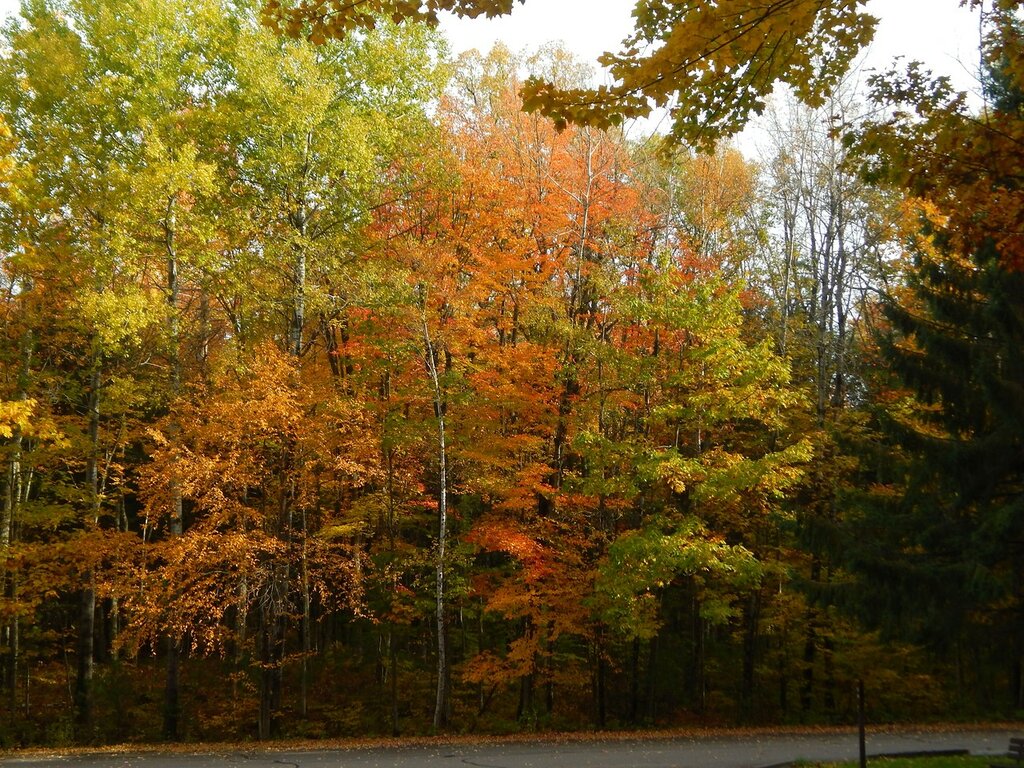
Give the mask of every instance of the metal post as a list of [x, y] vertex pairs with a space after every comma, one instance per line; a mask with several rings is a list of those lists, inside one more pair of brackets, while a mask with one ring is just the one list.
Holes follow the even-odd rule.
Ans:
[[860, 768], [866, 768], [867, 762], [866, 751], [865, 728], [865, 702], [864, 685], [863, 680], [858, 680], [858, 687], [857, 691], [858, 699], [858, 724], [859, 746], [859, 764]]

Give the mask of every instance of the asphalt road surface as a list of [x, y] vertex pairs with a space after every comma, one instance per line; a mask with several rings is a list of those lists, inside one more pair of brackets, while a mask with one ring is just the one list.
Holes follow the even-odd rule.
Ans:
[[[85, 756], [13, 756], [0, 759], [0, 766], [72, 768], [674, 768], [763, 768], [799, 760], [857, 760], [858, 750], [856, 734], [829, 734], [732, 736], [612, 741], [588, 741], [433, 745], [396, 748], [374, 748], [284, 751], [211, 752], [200, 754], [96, 754]], [[910, 730], [868, 734], [868, 755], [963, 749], [975, 754], [1004, 754], [1011, 736], [1024, 734], [1024, 726], [1010, 730], [971, 730], [937, 733]]]

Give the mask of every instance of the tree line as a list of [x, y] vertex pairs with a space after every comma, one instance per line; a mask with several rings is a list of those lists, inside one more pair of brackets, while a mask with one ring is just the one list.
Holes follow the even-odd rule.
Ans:
[[[1020, 52], [1014, 4], [987, 17], [985, 104], [981, 112], [919, 68], [876, 76], [864, 105], [837, 85], [824, 97], [775, 101], [760, 163], [679, 127], [674, 145], [628, 137], [613, 119], [523, 113], [520, 96], [527, 74], [556, 94], [588, 94], [590, 72], [555, 45], [526, 56], [502, 48], [453, 60], [429, 26], [378, 21], [288, 37], [250, 0], [31, 0], [4, 29], [0, 53], [0, 457], [0, 744], [514, 730], [735, 722], [840, 722], [854, 717], [856, 680], [864, 679], [878, 719], [996, 715], [1024, 705], [1022, 441], [1024, 296], [1019, 259]], [[861, 37], [859, 15], [853, 32], [807, 27], [847, 48]], [[739, 94], [721, 114], [752, 106]]]

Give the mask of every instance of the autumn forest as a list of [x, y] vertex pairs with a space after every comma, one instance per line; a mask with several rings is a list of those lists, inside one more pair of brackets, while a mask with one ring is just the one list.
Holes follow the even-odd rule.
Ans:
[[[647, 59], [635, 48], [609, 63], [619, 85], [594, 89], [592, 69], [558, 46], [453, 55], [418, 3], [325, 1], [292, 5], [254, 0], [27, 0], [0, 33], [0, 747], [43, 744], [853, 722], [859, 680], [875, 722], [1020, 717], [1024, 705], [1024, 50], [1018, 0], [985, 3], [981, 98], [970, 99], [918, 66], [903, 64], [855, 89], [842, 74], [871, 31], [855, 0], [717, 3], [640, 2], [634, 41], [663, 42]], [[762, 113], [762, 156], [752, 160], [728, 141], [750, 112]], [[625, 129], [654, 104], [671, 108], [667, 136]], [[508, 9], [484, 0], [423, 3], [472, 15]]]

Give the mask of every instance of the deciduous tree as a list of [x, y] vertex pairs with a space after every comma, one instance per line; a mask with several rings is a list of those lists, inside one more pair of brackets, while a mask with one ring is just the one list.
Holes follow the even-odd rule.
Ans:
[[[634, 8], [635, 29], [623, 39], [621, 53], [605, 53], [599, 60], [612, 74], [615, 84], [590, 88], [586, 84], [566, 85], [541, 76], [531, 78], [523, 87], [524, 105], [554, 120], [560, 128], [572, 123], [607, 129], [627, 118], [646, 116], [654, 106], [669, 108], [673, 119], [670, 138], [708, 150], [718, 139], [738, 133], [752, 113], [760, 113], [777, 82], [789, 85], [807, 103], [817, 107], [840, 80], [859, 51], [872, 37], [875, 19], [861, 9], [862, 0], [792, 0], [767, 4], [754, 0], [729, 0], [715, 4], [645, 0]], [[495, 16], [513, 11], [513, 0], [435, 0], [416, 2], [322, 0], [298, 4], [271, 0], [264, 5], [264, 20], [279, 32], [320, 42], [375, 24], [376, 13], [400, 20], [436, 21], [438, 11], [449, 10], [463, 16]]]

